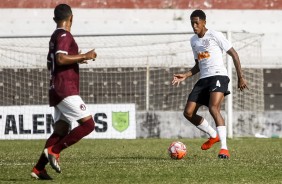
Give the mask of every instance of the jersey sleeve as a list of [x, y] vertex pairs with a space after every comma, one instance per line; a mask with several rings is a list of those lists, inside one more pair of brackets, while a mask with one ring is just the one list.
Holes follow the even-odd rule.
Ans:
[[68, 55], [69, 49], [71, 45], [73, 39], [72, 35], [67, 32], [62, 32], [64, 33], [59, 34], [57, 38], [57, 42], [55, 54], [59, 53], [63, 53]]
[[226, 38], [223, 34], [224, 33], [219, 32], [218, 31], [216, 35], [215, 33], [215, 36], [217, 40], [219, 47], [226, 52], [233, 47], [232, 46], [232, 45]]

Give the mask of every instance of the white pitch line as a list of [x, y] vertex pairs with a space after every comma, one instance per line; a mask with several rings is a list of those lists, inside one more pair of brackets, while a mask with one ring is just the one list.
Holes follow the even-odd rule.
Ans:
[[34, 163], [0, 163], [0, 166], [20, 166], [31, 165]]

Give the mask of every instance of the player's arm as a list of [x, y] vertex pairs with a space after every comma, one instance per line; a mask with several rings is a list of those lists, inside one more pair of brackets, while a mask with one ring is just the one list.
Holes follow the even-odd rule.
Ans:
[[51, 70], [52, 65], [51, 62], [52, 61], [47, 60], [47, 69], [50, 70]]
[[178, 87], [179, 83], [192, 76], [196, 74], [200, 71], [199, 68], [199, 63], [197, 59], [195, 59], [195, 64], [188, 72], [180, 74], [174, 74], [173, 76], [172, 85], [178, 84], [177, 85]]
[[236, 69], [238, 80], [238, 87], [241, 91], [245, 89], [246, 87], [248, 90], [247, 83], [247, 82], [243, 75], [241, 67], [240, 60], [238, 54], [233, 47], [227, 51], [227, 54], [231, 56], [235, 67]]
[[67, 65], [77, 63], [86, 63], [86, 61], [91, 59], [95, 59], [97, 56], [96, 52], [94, 50], [94, 49], [84, 54], [72, 55], [67, 55], [63, 53], [57, 53], [56, 56], [56, 61], [58, 65]]

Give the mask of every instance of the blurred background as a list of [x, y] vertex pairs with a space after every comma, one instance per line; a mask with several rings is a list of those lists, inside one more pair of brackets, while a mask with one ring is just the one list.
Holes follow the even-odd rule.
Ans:
[[[282, 0], [126, 0], [51, 0], [47, 1], [33, 0], [1, 0], [0, 5], [0, 14], [1, 18], [0, 31], [0, 56], [1, 60], [0, 69], [0, 106], [44, 105], [48, 104], [48, 83], [49, 75], [46, 69], [46, 59], [49, 37], [55, 29], [55, 24], [53, 20], [53, 11], [55, 6], [60, 3], [67, 3], [73, 8], [74, 20], [71, 32], [74, 36], [80, 48], [84, 52], [95, 47], [98, 57], [95, 62], [81, 68], [81, 95], [87, 104], [113, 104], [134, 103], [136, 107], [136, 133], [138, 138], [156, 137], [160, 138], [183, 137], [193, 138], [205, 136], [183, 118], [182, 113], [188, 94], [197, 80], [197, 76], [184, 82], [177, 88], [170, 85], [173, 74], [188, 71], [194, 64], [189, 38], [193, 35], [189, 17], [194, 9], [203, 9], [207, 16], [207, 28], [222, 31], [231, 42], [239, 54], [244, 72], [249, 83], [250, 90], [243, 93], [238, 91], [236, 86], [237, 82], [235, 70], [233, 66], [232, 105], [231, 133], [230, 137], [254, 136], [259, 137], [282, 137], [282, 82], [281, 78], [282, 70], [282, 34], [280, 30], [282, 23]], [[207, 109], [203, 108], [200, 112], [213, 124]], [[226, 119], [228, 118], [228, 105], [226, 101], [222, 111]], [[228, 64], [228, 57], [224, 55]]]

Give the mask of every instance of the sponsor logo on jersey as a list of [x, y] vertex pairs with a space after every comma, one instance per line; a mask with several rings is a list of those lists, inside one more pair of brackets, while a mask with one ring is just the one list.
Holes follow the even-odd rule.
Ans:
[[202, 43], [205, 48], [209, 47], [210, 44], [209, 39], [204, 39], [202, 42]]
[[203, 51], [205, 52], [199, 52], [198, 55], [198, 60], [200, 61], [201, 60], [210, 58], [210, 55], [208, 51]]

